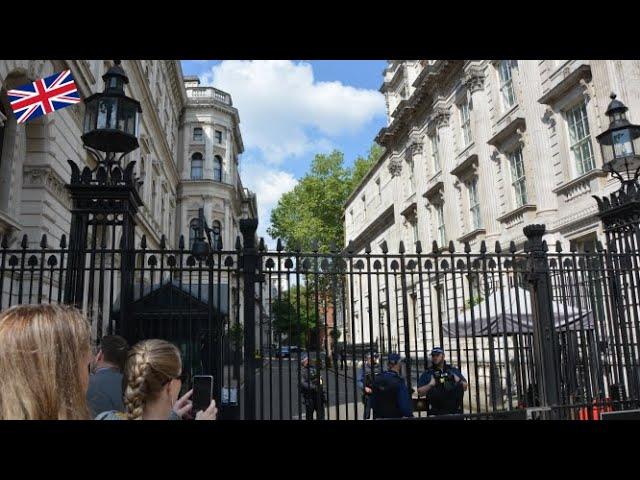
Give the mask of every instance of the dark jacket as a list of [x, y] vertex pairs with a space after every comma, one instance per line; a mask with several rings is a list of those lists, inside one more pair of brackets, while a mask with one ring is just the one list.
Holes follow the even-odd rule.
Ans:
[[123, 398], [123, 375], [117, 368], [101, 368], [90, 376], [87, 394], [87, 400], [92, 413], [94, 417], [99, 413], [113, 410], [120, 411], [124, 411]]
[[413, 417], [409, 393], [407, 386], [404, 380], [399, 374], [391, 370], [375, 375], [373, 387], [373, 392], [370, 397], [371, 406], [374, 418], [392, 418]]
[[301, 376], [300, 389], [303, 394], [311, 394], [316, 393], [318, 389], [322, 390], [323, 384], [319, 369], [314, 366], [310, 364], [306, 367], [301, 365]]

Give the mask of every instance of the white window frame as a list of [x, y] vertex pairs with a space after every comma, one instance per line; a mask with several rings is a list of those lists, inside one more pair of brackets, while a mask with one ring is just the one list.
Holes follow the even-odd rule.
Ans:
[[518, 208], [528, 203], [528, 195], [526, 187], [526, 176], [522, 148], [521, 146], [509, 154], [509, 163], [510, 169], [512, 190], [515, 207]]
[[[201, 127], [194, 127], [193, 132], [192, 138], [194, 142], [202, 142], [204, 139], [204, 129]], [[198, 137], [196, 134], [197, 131], [199, 131], [199, 138], [196, 137]]]
[[[567, 109], [564, 113], [567, 129], [567, 135], [570, 154], [575, 172], [575, 176], [581, 176], [595, 168], [595, 156], [593, 146], [591, 140], [591, 135], [588, 116], [586, 99]], [[588, 156], [584, 156], [586, 151]]]
[[513, 84], [512, 65], [511, 60], [501, 60], [498, 66], [498, 71], [501, 103], [504, 113], [518, 103], [517, 101]]
[[459, 114], [461, 130], [461, 135], [462, 145], [463, 149], [472, 143], [471, 121], [470, 116], [470, 102], [468, 98], [459, 104]]
[[216, 143], [221, 144], [223, 143], [224, 136], [222, 131], [220, 130], [215, 130]]
[[441, 172], [441, 165], [438, 146], [438, 135], [437, 131], [430, 135], [429, 135], [431, 154], [433, 173], [435, 175]]
[[438, 203], [434, 205], [436, 220], [436, 227], [437, 237], [441, 246], [444, 246], [446, 242], [446, 229], [444, 215], [444, 203]]
[[471, 231], [482, 228], [482, 223], [480, 207], [480, 202], [478, 192], [478, 177], [474, 177], [467, 182], [467, 187], [469, 207], [469, 222]]
[[[204, 176], [204, 156], [198, 152], [192, 154], [191, 158], [190, 171], [190, 180], [202, 180]], [[199, 162], [199, 176], [194, 176], [194, 162]], [[193, 158], [199, 153], [200, 158]]]

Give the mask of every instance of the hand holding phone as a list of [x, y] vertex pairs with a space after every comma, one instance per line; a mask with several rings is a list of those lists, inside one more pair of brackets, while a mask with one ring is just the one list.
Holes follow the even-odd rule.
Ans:
[[192, 394], [193, 410], [192, 410], [194, 414], [201, 411], [205, 411], [211, 406], [213, 395], [213, 376], [209, 375], [195, 375], [193, 378], [193, 396]]

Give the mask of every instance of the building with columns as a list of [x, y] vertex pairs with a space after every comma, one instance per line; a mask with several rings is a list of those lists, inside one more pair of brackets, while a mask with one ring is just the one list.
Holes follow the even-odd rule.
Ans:
[[[518, 251], [522, 251], [525, 239], [522, 228], [531, 223], [544, 223], [548, 229], [545, 238], [550, 245], [559, 240], [564, 249], [592, 247], [595, 240], [604, 240], [593, 195], [606, 195], [618, 187], [618, 183], [602, 170], [602, 159], [596, 136], [609, 126], [605, 113], [612, 91], [629, 107], [629, 121], [640, 123], [640, 62], [616, 60], [390, 60], [383, 74], [382, 92], [387, 103], [387, 124], [375, 138], [386, 150], [345, 203], [345, 243], [361, 254], [369, 244], [373, 253], [380, 253], [384, 241], [391, 252], [397, 252], [402, 240], [408, 254], [415, 252], [415, 241], [420, 240], [425, 253], [431, 252], [434, 241], [440, 250], [451, 242], [459, 253], [467, 242], [472, 252], [478, 252], [483, 240], [491, 252], [497, 240], [504, 249], [513, 241]], [[368, 289], [363, 284], [363, 301], [354, 297], [354, 316], [374, 317], [374, 332], [369, 332], [366, 320], [363, 330], [355, 332], [356, 341], [372, 339], [379, 342], [378, 308], [367, 312]], [[419, 305], [409, 300], [410, 319], [419, 314]], [[376, 306], [379, 292], [372, 292]], [[433, 291], [429, 297], [447, 293]]]

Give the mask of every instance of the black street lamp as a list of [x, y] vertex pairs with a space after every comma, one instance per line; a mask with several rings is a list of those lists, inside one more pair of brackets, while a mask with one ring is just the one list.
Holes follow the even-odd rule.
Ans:
[[616, 99], [616, 95], [612, 93], [610, 97], [611, 101], [605, 113], [610, 119], [609, 129], [596, 137], [601, 147], [603, 159], [603, 170], [607, 171], [620, 180], [622, 184], [633, 183], [637, 180], [640, 172], [640, 126], [631, 124], [626, 117], [627, 107], [620, 101]]
[[[203, 208], [199, 208], [198, 217], [198, 231], [191, 250], [194, 257], [199, 260], [204, 261], [208, 257], [210, 252], [214, 250], [221, 250], [222, 248], [221, 232], [216, 228], [210, 228], [206, 221]], [[214, 233], [214, 241], [211, 237], [210, 233]], [[205, 234], [208, 241], [208, 245], [205, 241]]]
[[85, 102], [84, 133], [81, 138], [85, 145], [95, 150], [106, 152], [108, 159], [112, 154], [119, 153], [123, 156], [138, 148], [138, 127], [139, 115], [142, 111], [140, 104], [137, 100], [127, 97], [124, 91], [124, 85], [129, 83], [128, 77], [120, 65], [120, 60], [115, 60], [113, 65], [102, 77], [105, 83], [104, 92], [96, 93], [88, 97]]

